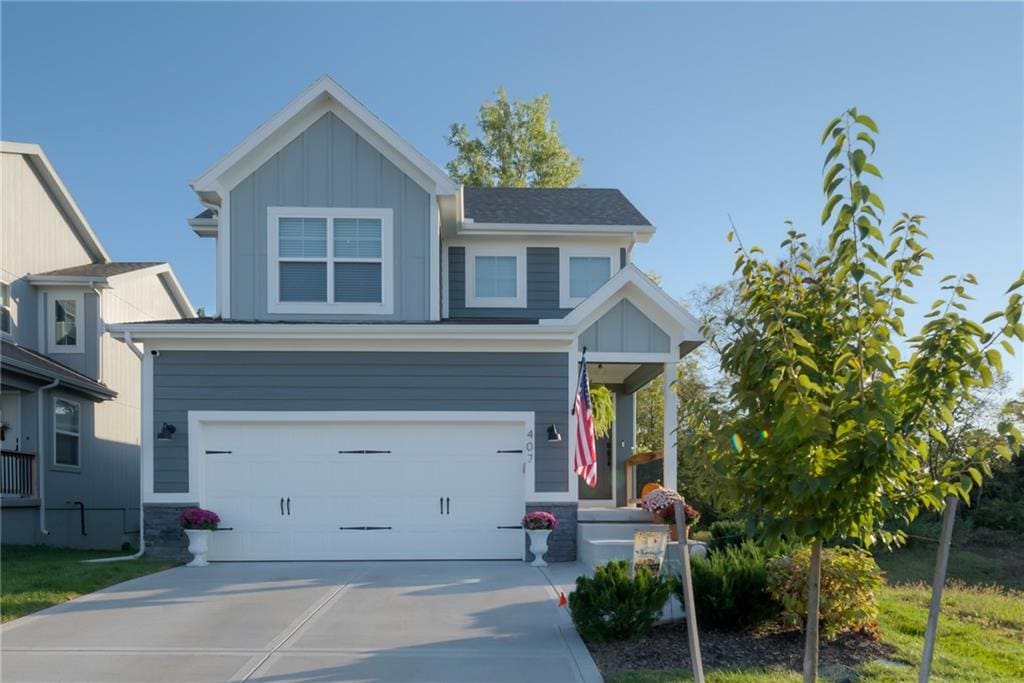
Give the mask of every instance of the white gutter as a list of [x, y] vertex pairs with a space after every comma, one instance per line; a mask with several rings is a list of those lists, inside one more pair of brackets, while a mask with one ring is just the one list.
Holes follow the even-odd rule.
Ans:
[[40, 501], [39, 526], [41, 534], [47, 537], [50, 533], [46, 527], [46, 498], [45, 477], [46, 467], [43, 449], [44, 437], [44, 392], [54, 388], [59, 385], [61, 379], [57, 378], [50, 383], [39, 388], [37, 392], [38, 409], [37, 414], [37, 434], [38, 438], [37, 445], [38, 493]]
[[[139, 498], [139, 550], [132, 555], [107, 558], [102, 558], [82, 561], [85, 563], [100, 563], [140, 559], [145, 551], [144, 528], [144, 509], [143, 502], [145, 490], [144, 489], [141, 456], [140, 451]], [[130, 332], [126, 332], [123, 341], [134, 354], [142, 361], [144, 354], [134, 345]]]

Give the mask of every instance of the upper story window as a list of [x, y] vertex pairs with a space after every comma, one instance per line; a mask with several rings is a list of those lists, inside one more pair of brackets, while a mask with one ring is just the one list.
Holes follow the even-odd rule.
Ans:
[[292, 313], [389, 314], [393, 312], [393, 233], [391, 209], [322, 209], [271, 207], [268, 211], [268, 308], [270, 312]]
[[62, 399], [55, 399], [54, 406], [54, 464], [72, 467], [80, 467], [80, 407], [78, 403]]
[[487, 246], [468, 246], [466, 250], [466, 307], [493, 307], [526, 308], [526, 248], [514, 246], [491, 247]]
[[54, 353], [79, 353], [83, 351], [84, 347], [82, 336], [82, 316], [84, 312], [84, 302], [82, 293], [65, 294], [61, 293], [51, 293], [49, 297], [50, 303], [50, 335], [49, 352]]
[[560, 248], [560, 304], [562, 308], [572, 308], [593, 294], [619, 270], [619, 256], [618, 249], [613, 247], [593, 247], [589, 248]]
[[9, 283], [0, 281], [0, 333], [8, 335], [12, 334], [13, 322], [11, 311], [11, 304], [10, 287]]

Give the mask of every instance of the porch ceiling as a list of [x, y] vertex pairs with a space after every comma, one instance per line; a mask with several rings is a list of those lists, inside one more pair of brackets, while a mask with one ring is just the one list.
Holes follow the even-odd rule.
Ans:
[[655, 378], [662, 374], [664, 367], [661, 363], [623, 363], [589, 362], [588, 371], [591, 382], [595, 384], [615, 385], [621, 388], [621, 392], [629, 394], [634, 393]]

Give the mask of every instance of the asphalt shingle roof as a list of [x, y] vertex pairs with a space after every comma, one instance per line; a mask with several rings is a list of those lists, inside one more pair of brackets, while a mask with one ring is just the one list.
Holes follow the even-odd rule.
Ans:
[[464, 187], [465, 216], [479, 223], [649, 226], [647, 218], [617, 189], [590, 188], [514, 188]]
[[33, 276], [41, 276], [94, 277], [105, 277], [114, 276], [159, 265], [163, 262], [112, 262], [110, 263], [93, 263], [40, 273], [34, 273]]
[[60, 379], [68, 386], [82, 390], [90, 394], [103, 398], [113, 398], [118, 394], [105, 385], [88, 376], [81, 373], [46, 356], [6, 340], [2, 340], [0, 348], [0, 363], [13, 371], [29, 370], [31, 374], [36, 374], [53, 379]]

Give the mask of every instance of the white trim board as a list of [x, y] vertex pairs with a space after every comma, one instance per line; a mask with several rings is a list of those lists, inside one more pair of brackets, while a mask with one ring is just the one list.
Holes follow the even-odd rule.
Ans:
[[609, 258], [609, 281], [621, 270], [619, 248], [612, 246], [605, 247], [589, 245], [580, 246], [564, 246], [559, 249], [559, 299], [560, 307], [564, 309], [574, 308], [590, 297], [572, 297], [570, 291], [571, 284], [570, 271], [571, 258]]
[[[523, 245], [487, 245], [475, 244], [465, 246], [465, 307], [470, 308], [527, 308], [527, 247]], [[516, 297], [477, 297], [476, 292], [476, 258], [489, 257], [512, 257], [516, 259]]]

